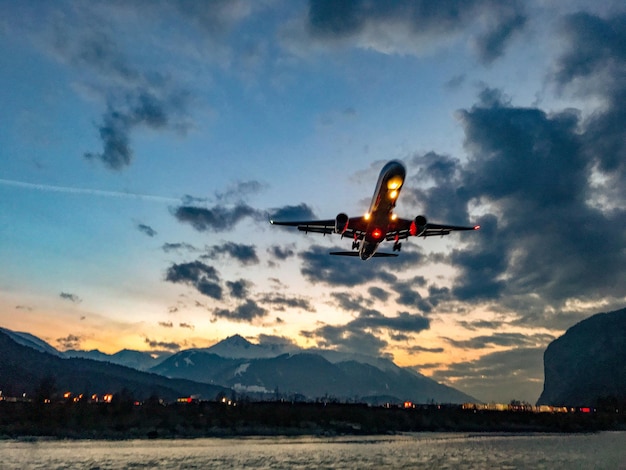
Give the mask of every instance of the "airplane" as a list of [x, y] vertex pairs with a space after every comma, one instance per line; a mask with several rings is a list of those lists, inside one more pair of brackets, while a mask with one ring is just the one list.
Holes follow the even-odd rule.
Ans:
[[397, 257], [395, 253], [376, 252], [379, 246], [383, 241], [394, 241], [392, 252], [401, 252], [401, 240], [406, 239], [410, 236], [424, 237], [448, 235], [451, 231], [460, 231], [477, 230], [481, 227], [477, 225], [469, 227], [429, 223], [424, 215], [418, 215], [414, 220], [399, 218], [393, 211], [406, 176], [406, 170], [402, 163], [392, 160], [382, 168], [368, 212], [364, 216], [356, 217], [349, 217], [344, 213], [339, 213], [334, 219], [302, 221], [277, 221], [270, 219], [272, 225], [295, 226], [301, 231], [315, 233], [329, 234], [333, 233], [352, 238], [352, 251], [344, 252], [330, 252], [331, 255], [350, 256], [358, 257], [362, 260], [367, 260], [373, 257]]

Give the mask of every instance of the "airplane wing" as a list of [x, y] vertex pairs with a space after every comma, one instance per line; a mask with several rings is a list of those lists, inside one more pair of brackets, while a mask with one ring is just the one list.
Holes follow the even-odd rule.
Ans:
[[[355, 251], [351, 251], [353, 252], [331, 252], [328, 254], [332, 255], [341, 256], [356, 257], [360, 256], [360, 253]], [[374, 257], [396, 257], [399, 255], [397, 254], [380, 252], [376, 252], [371, 256]]]
[[[335, 234], [335, 219], [303, 221], [295, 221], [281, 222], [270, 219], [270, 223], [274, 225], [290, 226], [294, 226], [298, 228], [298, 230], [308, 233]], [[363, 217], [348, 218], [348, 224], [347, 228], [343, 234], [344, 237], [354, 238], [364, 234], [367, 228], [367, 224]]]
[[[418, 235], [419, 237], [438, 236], [442, 236], [450, 234], [453, 231], [462, 231], [477, 230], [480, 226], [460, 226], [440, 224], [436, 224], [428, 222], [422, 232]], [[407, 239], [411, 234], [411, 226], [414, 221], [409, 219], [397, 219], [385, 236], [386, 240]]]

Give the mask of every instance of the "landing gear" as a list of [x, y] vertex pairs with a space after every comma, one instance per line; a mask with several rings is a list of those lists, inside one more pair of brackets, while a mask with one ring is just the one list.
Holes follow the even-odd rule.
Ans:
[[359, 242], [360, 241], [356, 240], [352, 243], [352, 249], [354, 250], [358, 250], [359, 248]]
[[393, 246], [392, 251], [396, 251], [400, 252], [401, 250], [402, 243], [398, 242], [395, 242]]

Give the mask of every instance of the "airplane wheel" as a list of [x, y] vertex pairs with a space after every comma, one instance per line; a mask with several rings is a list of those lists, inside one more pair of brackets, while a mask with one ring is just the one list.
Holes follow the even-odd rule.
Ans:
[[392, 251], [396, 251], [400, 252], [401, 250], [401, 245], [403, 244], [399, 243], [395, 243], [393, 246], [393, 247]]

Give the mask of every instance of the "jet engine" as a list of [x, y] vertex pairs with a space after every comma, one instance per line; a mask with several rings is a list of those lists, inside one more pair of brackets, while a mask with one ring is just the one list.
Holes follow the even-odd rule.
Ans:
[[418, 236], [422, 234], [426, 228], [427, 223], [427, 219], [422, 215], [418, 215], [411, 224], [409, 232], [413, 236]]
[[336, 217], [335, 222], [335, 233], [339, 234], [343, 234], [347, 230], [348, 226], [349, 219], [347, 214], [343, 213], [339, 213]]

